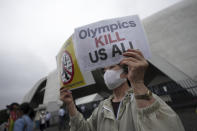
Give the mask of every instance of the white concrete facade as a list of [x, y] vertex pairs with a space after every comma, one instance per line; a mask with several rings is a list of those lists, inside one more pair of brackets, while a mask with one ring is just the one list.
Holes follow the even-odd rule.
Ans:
[[24, 96], [23, 101], [24, 102], [30, 102], [32, 99], [34, 95], [39, 87], [41, 83], [47, 79], [47, 77], [44, 77], [38, 81], [28, 93]]
[[[164, 73], [171, 74], [173, 78], [178, 80], [191, 79], [197, 82], [197, 14], [196, 16], [197, 10], [197, 0], [183, 0], [183, 1], [172, 6], [154, 15], [149, 17], [143, 21], [150, 45], [153, 56], [152, 63], [157, 67], [163, 69]], [[178, 75], [171, 67], [176, 67], [179, 71]], [[165, 65], [172, 65], [170, 66], [164, 67], [163, 64], [166, 63]], [[165, 62], [160, 62], [164, 60]]]
[[47, 77], [47, 83], [45, 89], [45, 93], [43, 103], [46, 105], [48, 105], [49, 102], [54, 102], [61, 103], [59, 99], [60, 97], [59, 88], [60, 90], [60, 84], [58, 80], [58, 74], [57, 70], [55, 70], [51, 72]]

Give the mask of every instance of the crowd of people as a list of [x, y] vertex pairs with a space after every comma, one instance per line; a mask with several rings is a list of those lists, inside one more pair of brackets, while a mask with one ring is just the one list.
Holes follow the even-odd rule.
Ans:
[[[7, 106], [7, 112], [9, 115], [9, 117], [6, 124], [4, 126], [4, 131], [32, 131], [35, 129], [42, 131], [44, 131], [51, 126], [51, 124], [52, 116], [50, 112], [45, 109], [39, 109], [36, 111], [34, 111], [34, 110], [29, 103], [23, 103], [20, 105], [17, 103], [13, 103]], [[57, 123], [58, 121], [58, 127], [59, 131], [64, 130], [66, 129], [69, 124], [69, 119], [68, 112], [61, 106], [57, 114], [58, 118]]]
[[34, 122], [35, 113], [33, 109], [30, 105], [29, 103], [23, 103], [20, 105], [17, 103], [12, 103], [12, 104], [7, 106], [9, 116], [8, 121], [4, 130], [7, 131], [33, 131], [34, 124], [33, 120]]
[[45, 110], [41, 110], [36, 112], [34, 110], [29, 103], [23, 103], [20, 105], [17, 103], [12, 103], [12, 104], [7, 106], [7, 112], [9, 115], [7, 122], [4, 126], [4, 131], [33, 131], [34, 128], [40, 128], [41, 131], [43, 131], [50, 126], [51, 113], [47, 111], [46, 113]]

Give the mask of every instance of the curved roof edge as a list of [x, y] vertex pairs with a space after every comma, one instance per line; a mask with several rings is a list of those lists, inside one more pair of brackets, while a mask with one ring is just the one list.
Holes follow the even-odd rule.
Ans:
[[47, 105], [48, 102], [54, 101], [58, 101], [59, 99], [60, 93], [59, 95], [60, 84], [58, 78], [58, 73], [57, 69], [56, 69], [52, 71], [48, 74], [47, 79], [47, 81], [45, 89], [45, 93], [43, 103]]
[[164, 73], [177, 82], [181, 83], [180, 81], [186, 81], [182, 83], [188, 83], [190, 85], [197, 85], [197, 70], [196, 66], [197, 60], [197, 55], [196, 51], [197, 47], [196, 40], [197, 42], [197, 28], [196, 24], [197, 16], [195, 12], [197, 11], [197, 1], [195, 0], [187, 1], [189, 0], [183, 0], [174, 5], [167, 8], [143, 20], [144, 27], [150, 44], [150, 48], [152, 52], [152, 56], [151, 63], [161, 70]]
[[22, 101], [23, 102], [30, 102], [32, 99], [37, 90], [41, 83], [45, 81], [46, 79], [47, 81], [47, 77], [44, 77], [38, 81], [33, 87], [32, 89], [31, 87], [31, 89], [24, 97]]
[[169, 77], [173, 80], [181, 85], [181, 86], [185, 87], [189, 86], [184, 82], [189, 82], [190, 86], [196, 86], [197, 84], [197, 82], [189, 76], [177, 68], [166, 60], [157, 54], [158, 53], [152, 52], [152, 57], [149, 62], [159, 69], [160, 70]]

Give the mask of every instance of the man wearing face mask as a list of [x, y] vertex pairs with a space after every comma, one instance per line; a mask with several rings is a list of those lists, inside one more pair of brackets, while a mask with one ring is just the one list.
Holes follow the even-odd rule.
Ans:
[[[93, 112], [89, 119], [85, 120], [81, 114], [77, 110], [74, 103], [71, 92], [65, 88], [60, 89], [60, 98], [67, 106], [69, 112], [70, 118], [71, 131], [184, 131], [183, 126], [179, 118], [173, 110], [163, 101], [159, 97], [154, 94], [152, 94], [144, 84], [144, 75], [147, 68], [148, 64], [141, 52], [137, 50], [130, 49], [126, 52], [122, 54], [126, 57], [120, 62], [120, 64], [108, 67], [105, 68], [105, 72], [104, 77], [105, 83], [109, 89], [113, 91], [113, 94], [107, 99], [101, 102], [97, 108]], [[124, 73], [122, 66], [127, 64], [128, 68], [128, 73]], [[128, 85], [127, 78], [131, 85], [131, 87]]]

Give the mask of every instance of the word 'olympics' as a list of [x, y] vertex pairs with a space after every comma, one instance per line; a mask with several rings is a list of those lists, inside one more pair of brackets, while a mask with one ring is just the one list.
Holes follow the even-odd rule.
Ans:
[[132, 27], [136, 27], [136, 23], [133, 21], [127, 21], [129, 22], [125, 21], [121, 22], [117, 21], [117, 23], [109, 24], [111, 25], [106, 25], [98, 27], [91, 29], [92, 28], [83, 29], [79, 31], [79, 37], [80, 39], [84, 39], [88, 37], [93, 38], [95, 38], [95, 36], [101, 33], [108, 32], [114, 32], [115, 30], [128, 28]]
[[[89, 56], [89, 59], [91, 63], [96, 63], [100, 61], [101, 60], [107, 60], [108, 58], [112, 58], [123, 54], [121, 53], [125, 52], [127, 48], [133, 49], [132, 41], [127, 41], [125, 37], [121, 36], [120, 36], [119, 32], [120, 30], [129, 28], [136, 27], [136, 23], [133, 21], [121, 21], [123, 22], [117, 21], [118, 22], [114, 23], [108, 25], [98, 26], [94, 28], [90, 28], [82, 29], [79, 31], [79, 38], [82, 39], [90, 38], [94, 40], [96, 49], [90, 52], [88, 52]], [[107, 46], [108, 50], [104, 47], [106, 45], [110, 45], [112, 47]]]

